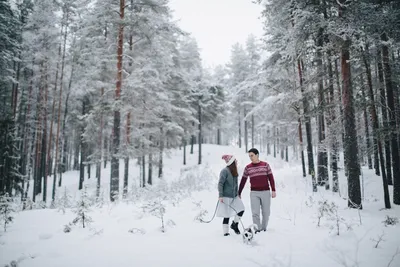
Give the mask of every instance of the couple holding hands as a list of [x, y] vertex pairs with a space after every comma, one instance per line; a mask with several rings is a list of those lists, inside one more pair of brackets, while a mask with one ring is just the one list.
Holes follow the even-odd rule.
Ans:
[[[218, 184], [219, 198], [220, 203], [218, 206], [217, 217], [223, 217], [223, 232], [224, 236], [229, 236], [229, 218], [234, 216], [234, 219], [230, 227], [236, 234], [240, 234], [238, 223], [244, 212], [244, 206], [240, 196], [249, 176], [250, 178], [250, 200], [253, 223], [257, 226], [256, 234], [261, 231], [266, 231], [270, 215], [271, 197], [276, 198], [275, 184], [273, 175], [270, 167], [267, 162], [259, 160], [259, 151], [253, 147], [248, 152], [251, 163], [245, 167], [238, 189], [238, 180], [237, 161], [233, 155], [225, 155], [221, 157], [226, 163], [226, 167], [221, 170]], [[260, 212], [261, 210], [262, 219], [260, 224]]]

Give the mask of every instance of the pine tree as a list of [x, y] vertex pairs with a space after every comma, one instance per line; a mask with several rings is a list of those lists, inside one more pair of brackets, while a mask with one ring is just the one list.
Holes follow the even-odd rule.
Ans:
[[88, 224], [89, 224], [93, 222], [93, 221], [89, 214], [91, 211], [91, 202], [88, 195], [87, 191], [87, 187], [85, 186], [83, 190], [81, 190], [81, 195], [80, 200], [76, 203], [75, 207], [74, 212], [76, 215], [75, 219], [73, 221], [74, 224], [80, 223], [84, 229]]
[[12, 223], [14, 219], [13, 214], [15, 211], [15, 210], [13, 206], [13, 199], [7, 194], [9, 193], [5, 193], [5, 194], [0, 196], [0, 209], [1, 221], [3, 222], [4, 230], [6, 233], [8, 226], [8, 225]]

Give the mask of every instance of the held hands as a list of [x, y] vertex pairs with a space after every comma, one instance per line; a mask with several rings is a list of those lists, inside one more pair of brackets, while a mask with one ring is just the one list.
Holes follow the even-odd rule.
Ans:
[[219, 197], [219, 200], [222, 204], [223, 202], [223, 198], [221, 197]]
[[272, 191], [272, 198], [276, 198], [276, 192], [274, 191]]

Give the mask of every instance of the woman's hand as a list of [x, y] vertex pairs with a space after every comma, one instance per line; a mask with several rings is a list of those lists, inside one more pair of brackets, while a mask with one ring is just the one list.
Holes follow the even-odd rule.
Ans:
[[219, 200], [222, 204], [223, 202], [223, 198], [221, 197], [219, 197]]

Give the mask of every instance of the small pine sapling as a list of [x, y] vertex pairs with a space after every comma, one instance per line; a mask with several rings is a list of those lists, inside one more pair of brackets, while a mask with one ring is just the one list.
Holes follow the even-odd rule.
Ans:
[[86, 185], [82, 191], [80, 200], [77, 203], [74, 212], [76, 214], [76, 218], [73, 220], [73, 224], [82, 223], [82, 227], [85, 228], [86, 225], [89, 224], [93, 221], [89, 214], [91, 212], [91, 208], [90, 210], [91, 205], [89, 197], [87, 193], [87, 189]]
[[382, 234], [378, 236], [378, 238], [376, 239], [372, 238], [371, 241], [373, 241], [375, 243], [374, 248], [378, 248], [380, 243], [383, 241], [387, 241], [384, 239], [383, 238], [385, 234], [383, 231]]
[[331, 207], [327, 200], [323, 200], [325, 201], [320, 201], [318, 202], [319, 206], [318, 208], [318, 212], [317, 219], [318, 217], [317, 227], [320, 227], [321, 220], [324, 216], [330, 212]]
[[400, 220], [396, 217], [391, 217], [387, 215], [386, 214], [386, 218], [383, 222], [383, 223], [385, 226], [386, 227], [390, 225], [396, 225], [399, 221]]
[[66, 210], [66, 209], [71, 207], [72, 206], [71, 201], [71, 197], [68, 192], [66, 187], [64, 187], [64, 192], [62, 196], [57, 200], [58, 211], [62, 211], [64, 215]]
[[163, 205], [163, 200], [160, 198], [155, 199], [157, 200], [150, 201], [146, 203], [146, 204], [142, 206], [143, 212], [147, 212], [156, 217], [160, 218], [161, 220], [161, 231], [164, 232], [165, 232], [164, 218], [166, 210], [166, 208], [164, 204]]
[[3, 194], [5, 195], [0, 196], [0, 208], [1, 220], [3, 223], [5, 233], [7, 230], [8, 225], [12, 223], [14, 218], [12, 214], [16, 211], [15, 210], [13, 206], [13, 202], [12, 198], [8, 196], [8, 193]]
[[203, 209], [195, 216], [194, 220], [196, 221], [203, 222], [204, 222], [204, 218], [208, 213], [208, 211]]

